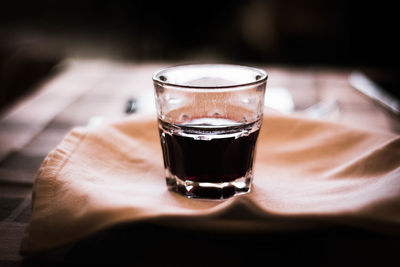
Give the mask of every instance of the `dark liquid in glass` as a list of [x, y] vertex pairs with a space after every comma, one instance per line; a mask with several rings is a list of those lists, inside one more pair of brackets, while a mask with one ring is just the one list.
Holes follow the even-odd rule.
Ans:
[[160, 135], [168, 186], [173, 190], [181, 192], [191, 197], [226, 198], [241, 191], [248, 192], [252, 175], [254, 152], [260, 126], [260, 121], [245, 124], [226, 119], [214, 118], [201, 118], [182, 124], [172, 124], [159, 120]]

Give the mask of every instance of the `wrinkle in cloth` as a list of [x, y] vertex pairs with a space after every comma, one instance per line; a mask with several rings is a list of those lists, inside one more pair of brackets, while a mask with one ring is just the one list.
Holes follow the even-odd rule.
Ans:
[[161, 150], [156, 119], [152, 117], [135, 115], [126, 119], [94, 128], [82, 127], [73, 129], [45, 159], [36, 176], [33, 192], [33, 202], [31, 219], [21, 246], [21, 253], [28, 255], [44, 251], [77, 241], [95, 232], [119, 223], [150, 221], [176, 227], [230, 231], [247, 231], [290, 230], [317, 226], [322, 223], [333, 223], [346, 224], [376, 231], [400, 234], [400, 140], [398, 135], [354, 129], [344, 125], [284, 115], [266, 113], [264, 118], [256, 149], [255, 172], [251, 193], [231, 198], [224, 201], [189, 199], [176, 193], [168, 191], [165, 183]]

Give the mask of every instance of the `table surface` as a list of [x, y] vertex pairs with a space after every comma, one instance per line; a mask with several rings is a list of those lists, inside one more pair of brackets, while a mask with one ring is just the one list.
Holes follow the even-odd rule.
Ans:
[[[105, 120], [116, 120], [128, 116], [125, 111], [128, 100], [134, 98], [138, 100], [137, 113], [154, 112], [153, 89], [151, 78], [152, 73], [158, 69], [172, 64], [162, 63], [125, 63], [102, 60], [67, 59], [62, 62], [48, 78], [38, 85], [36, 89], [0, 116], [0, 265], [8, 263], [21, 263], [23, 258], [19, 254], [19, 246], [30, 217], [31, 199], [32, 188], [36, 172], [45, 156], [59, 143], [72, 127], [101, 122]], [[316, 119], [328, 120], [374, 131], [400, 133], [400, 119], [392, 115], [352, 88], [348, 80], [351, 69], [316, 67], [267, 66], [260, 66], [269, 73], [267, 88], [267, 104], [276, 104], [273, 92], [286, 89], [291, 95], [294, 102], [294, 112], [306, 116], [312, 116], [311, 110], [319, 105], [325, 107]]]

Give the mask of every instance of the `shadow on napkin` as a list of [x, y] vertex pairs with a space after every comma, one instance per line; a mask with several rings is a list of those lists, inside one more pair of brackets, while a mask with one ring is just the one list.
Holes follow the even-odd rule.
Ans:
[[[357, 130], [338, 124], [273, 114], [265, 114], [257, 146], [254, 183], [251, 193], [223, 201], [192, 200], [168, 191], [164, 183], [162, 159], [156, 122], [154, 118], [134, 116], [125, 120], [95, 128], [77, 128], [70, 132], [56, 149], [47, 156], [38, 172], [34, 185], [32, 215], [21, 250], [24, 255], [33, 255], [72, 244], [90, 236], [96, 240], [96, 233], [123, 223], [151, 224], [169, 228], [164, 234], [173, 235], [174, 231], [200, 231], [204, 233], [211, 232], [228, 237], [226, 244], [233, 244], [237, 236], [231, 233], [241, 233], [247, 237], [238, 243], [242, 247], [249, 234], [260, 238], [265, 234], [282, 233], [290, 240], [292, 231], [320, 231], [321, 227], [334, 225], [396, 236], [400, 235], [400, 139], [395, 135]], [[129, 236], [137, 242], [153, 242], [140, 235], [140, 230]], [[176, 254], [193, 252], [182, 245], [173, 250]], [[164, 237], [151, 237], [157, 239], [164, 240]], [[94, 243], [102, 247], [97, 239]], [[181, 234], [184, 239], [191, 237]], [[196, 251], [196, 256], [202, 258]]]

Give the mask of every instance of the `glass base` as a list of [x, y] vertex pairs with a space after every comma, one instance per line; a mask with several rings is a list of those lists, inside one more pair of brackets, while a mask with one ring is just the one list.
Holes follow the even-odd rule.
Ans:
[[216, 183], [200, 182], [196, 182], [188, 180], [185, 181], [176, 176], [171, 174], [167, 169], [166, 172], [166, 182], [169, 190], [182, 194], [189, 198], [217, 199], [225, 199], [237, 195], [248, 193], [251, 189], [252, 173], [249, 173], [248, 175], [241, 177], [229, 182]]

